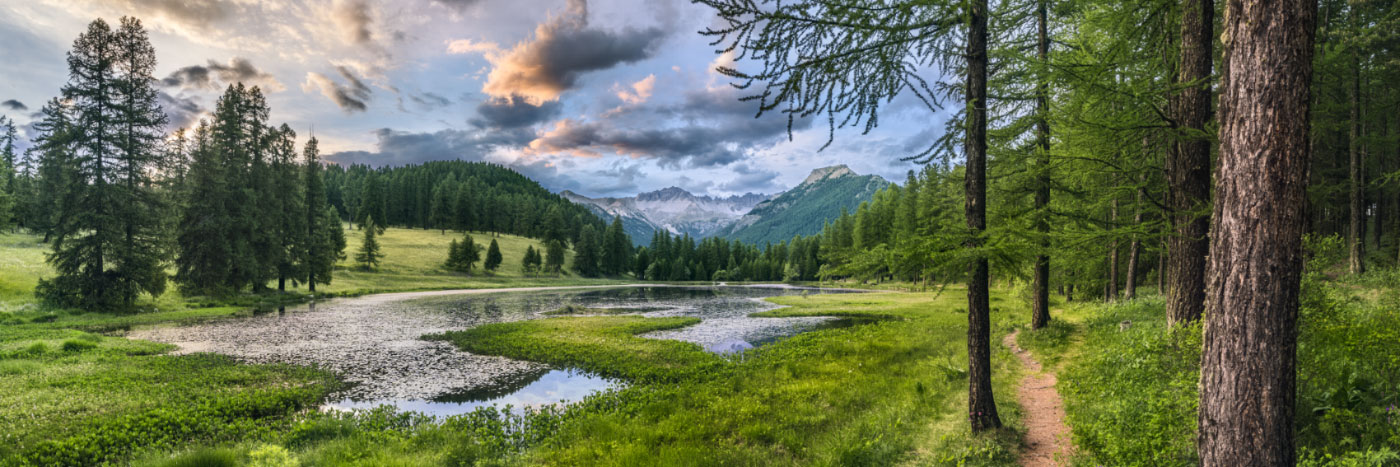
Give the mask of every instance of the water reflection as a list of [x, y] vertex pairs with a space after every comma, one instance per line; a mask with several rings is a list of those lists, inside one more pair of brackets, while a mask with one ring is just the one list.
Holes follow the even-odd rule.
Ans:
[[325, 404], [325, 408], [343, 410], [372, 408], [381, 405], [392, 405], [400, 410], [413, 411], [436, 416], [448, 416], [468, 413], [479, 408], [494, 406], [503, 409], [508, 406], [513, 409], [532, 408], [576, 402], [592, 394], [617, 387], [618, 382], [577, 371], [545, 369], [541, 371], [524, 373], [522, 378], [514, 378], [500, 385], [442, 394], [428, 400], [382, 399], [358, 401], [347, 399]]
[[717, 354], [737, 352], [838, 322], [829, 318], [749, 318], [749, 314], [778, 307], [760, 298], [780, 295], [827, 293], [805, 289], [744, 287], [624, 287], [620, 288], [483, 293], [465, 292], [435, 292], [391, 294], [339, 299], [260, 312], [253, 316], [180, 327], [163, 326], [132, 331], [130, 337], [177, 344], [179, 353], [216, 352], [259, 363], [274, 362], [319, 366], [339, 373], [352, 386], [332, 397], [337, 408], [370, 407], [387, 403], [405, 409], [436, 413], [467, 411], [484, 404], [505, 403], [520, 405], [575, 400], [616, 383], [591, 376], [557, 370], [537, 363], [466, 353], [447, 342], [422, 340], [420, 336], [492, 323], [545, 318], [544, 313], [568, 305], [590, 308], [629, 308], [644, 316], [694, 316], [703, 319], [699, 324], [680, 329], [647, 334], [643, 337], [689, 341]]

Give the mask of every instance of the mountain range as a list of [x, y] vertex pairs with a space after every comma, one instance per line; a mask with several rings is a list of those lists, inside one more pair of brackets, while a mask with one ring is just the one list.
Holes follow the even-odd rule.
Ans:
[[789, 240], [795, 235], [809, 235], [819, 233], [825, 222], [836, 218], [843, 209], [854, 210], [860, 203], [869, 200], [875, 192], [890, 183], [879, 176], [857, 174], [844, 165], [815, 169], [801, 184], [787, 191], [773, 195], [749, 193], [727, 197], [696, 195], [677, 187], [642, 193], [632, 197], [591, 198], [569, 191], [559, 193], [565, 198], [586, 207], [597, 215], [609, 220], [615, 216], [621, 218], [624, 229], [636, 245], [647, 245], [656, 231], [666, 231], [678, 235], [687, 234], [696, 238], [719, 236], [759, 245]]

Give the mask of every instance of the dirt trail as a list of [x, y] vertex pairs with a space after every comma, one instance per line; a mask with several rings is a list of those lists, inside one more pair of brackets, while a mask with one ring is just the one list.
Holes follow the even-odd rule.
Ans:
[[1003, 343], [1014, 352], [1028, 372], [1018, 387], [1018, 400], [1025, 414], [1023, 421], [1027, 431], [1024, 440], [1025, 447], [1019, 459], [1020, 466], [1049, 466], [1068, 465], [1068, 458], [1072, 447], [1069, 437], [1069, 429], [1065, 422], [1065, 416], [1062, 401], [1055, 388], [1058, 379], [1053, 372], [1043, 372], [1041, 364], [1033, 358], [1029, 352], [1019, 347], [1016, 342], [1019, 330], [1004, 337]]

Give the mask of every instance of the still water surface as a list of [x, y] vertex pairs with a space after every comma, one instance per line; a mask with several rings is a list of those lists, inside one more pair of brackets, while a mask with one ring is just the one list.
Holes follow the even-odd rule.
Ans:
[[699, 324], [680, 329], [650, 333], [643, 337], [688, 341], [717, 353], [737, 352], [828, 324], [830, 318], [750, 318], [748, 314], [778, 307], [761, 299], [770, 296], [843, 292], [789, 287], [683, 287], [637, 286], [624, 287], [515, 291], [448, 291], [388, 294], [333, 300], [246, 317], [189, 326], [163, 326], [132, 331], [128, 337], [171, 343], [180, 346], [176, 353], [215, 352], [257, 363], [275, 362], [317, 366], [335, 371], [354, 386], [330, 397], [329, 409], [368, 408], [384, 404], [434, 415], [452, 415], [491, 405], [520, 407], [568, 403], [622, 383], [584, 373], [501, 357], [471, 354], [445, 342], [421, 340], [421, 336], [491, 323], [546, 318], [542, 313], [570, 305], [592, 308], [634, 308], [643, 316], [693, 316], [703, 319]]

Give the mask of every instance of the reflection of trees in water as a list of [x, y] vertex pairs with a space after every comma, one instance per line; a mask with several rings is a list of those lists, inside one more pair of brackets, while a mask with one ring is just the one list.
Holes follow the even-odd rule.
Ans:
[[545, 367], [538, 370], [534, 370], [517, 373], [497, 380], [496, 384], [474, 388], [468, 390], [445, 393], [432, 398], [432, 402], [447, 403], [467, 403], [487, 401], [510, 395], [539, 380], [554, 369]]

